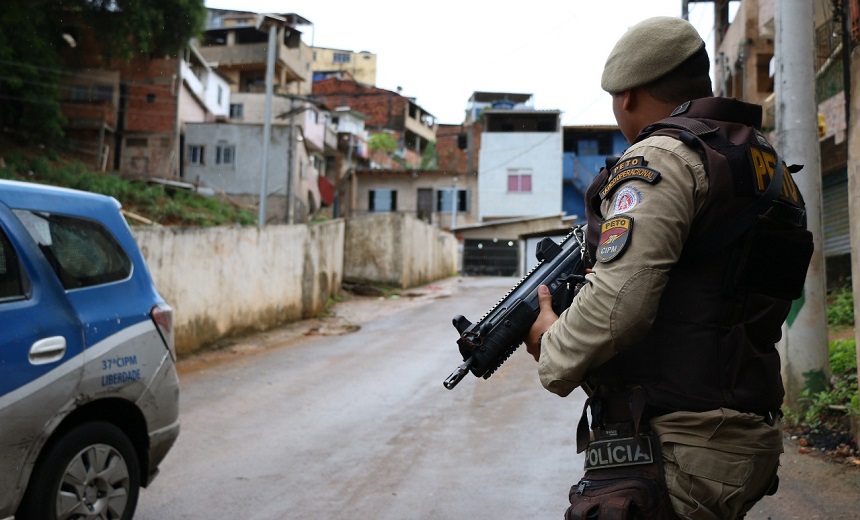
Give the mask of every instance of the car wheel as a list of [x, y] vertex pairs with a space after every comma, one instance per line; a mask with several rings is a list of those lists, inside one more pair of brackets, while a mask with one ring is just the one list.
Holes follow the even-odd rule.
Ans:
[[21, 520], [130, 520], [134, 513], [140, 489], [139, 463], [135, 449], [124, 432], [114, 425], [104, 422], [91, 422], [77, 426], [52, 443], [39, 459], [16, 517]]

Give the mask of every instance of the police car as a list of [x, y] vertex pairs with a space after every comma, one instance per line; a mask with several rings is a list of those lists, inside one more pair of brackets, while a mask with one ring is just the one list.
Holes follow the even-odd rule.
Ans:
[[131, 519], [141, 489], [150, 483], [179, 433], [178, 402], [179, 387], [175, 364], [171, 310], [155, 288], [142, 255], [114, 198], [73, 190], [0, 180], [0, 519], [14, 514], [17, 520], [92, 519]]

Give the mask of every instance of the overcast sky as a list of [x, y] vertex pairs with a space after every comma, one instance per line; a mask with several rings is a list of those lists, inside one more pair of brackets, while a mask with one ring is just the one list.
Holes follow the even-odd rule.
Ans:
[[[207, 7], [259, 12], [296, 13], [311, 21], [313, 25], [299, 28], [306, 44], [355, 51], [368, 51], [377, 55], [377, 86], [389, 90], [401, 87], [403, 95], [414, 98], [421, 107], [435, 116], [440, 123], [458, 124], [462, 122], [467, 102], [473, 91], [533, 93], [535, 109], [561, 109], [563, 125], [615, 124], [608, 95], [600, 89], [600, 78], [605, 60], [614, 44], [627, 28], [648, 16], [681, 16], [681, 0], [533, 0], [529, 2], [457, 0], [436, 0], [424, 3], [381, 0], [363, 2], [352, 0], [204, 0]], [[690, 20], [705, 40], [713, 57], [713, 2], [690, 2]], [[739, 2], [731, 1], [732, 14]]]

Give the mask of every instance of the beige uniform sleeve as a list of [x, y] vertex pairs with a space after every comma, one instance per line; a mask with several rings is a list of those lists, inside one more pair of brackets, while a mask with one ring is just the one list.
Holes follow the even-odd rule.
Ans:
[[[660, 180], [653, 184], [635, 178], [619, 184], [602, 203], [601, 211], [605, 219], [617, 214], [623, 214], [634, 220], [623, 254], [607, 263], [597, 263], [587, 278], [589, 282], [578, 294], [573, 303], [546, 332], [542, 339], [538, 370], [542, 384], [550, 391], [565, 397], [581, 384], [587, 373], [645, 335], [654, 320], [660, 298], [668, 280], [668, 273], [679, 257], [694, 217], [704, 202], [707, 191], [707, 177], [699, 155], [676, 139], [664, 135], [645, 139], [627, 150], [623, 158], [642, 156], [647, 162], [646, 168], [660, 172]], [[625, 200], [616, 206], [616, 199], [623, 190]]]

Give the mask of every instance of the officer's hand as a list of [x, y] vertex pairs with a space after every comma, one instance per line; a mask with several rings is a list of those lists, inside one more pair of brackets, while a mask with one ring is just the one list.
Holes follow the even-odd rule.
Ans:
[[558, 316], [552, 308], [552, 298], [549, 290], [546, 285], [540, 285], [538, 289], [538, 294], [540, 309], [539, 315], [527, 334], [526, 341], [527, 350], [538, 362], [540, 355], [540, 337], [554, 322], [558, 320]]

